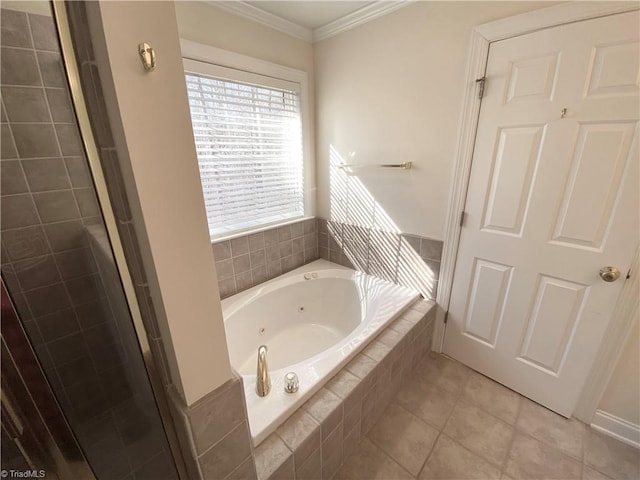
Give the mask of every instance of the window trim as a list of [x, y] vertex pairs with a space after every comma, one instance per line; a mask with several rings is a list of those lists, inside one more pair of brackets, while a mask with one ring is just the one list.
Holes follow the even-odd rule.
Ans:
[[184, 71], [193, 71], [193, 61], [206, 64], [214, 68], [219, 67], [243, 72], [250, 78], [252, 74], [272, 78], [277, 82], [287, 82], [299, 85], [302, 135], [303, 175], [303, 193], [304, 213], [301, 218], [284, 220], [280, 222], [251, 227], [219, 235], [210, 235], [211, 241], [219, 241], [224, 238], [245, 235], [286, 224], [316, 215], [316, 174], [315, 170], [313, 128], [311, 114], [311, 100], [308, 75], [306, 72], [237, 53], [183, 39], [180, 40], [184, 67]]

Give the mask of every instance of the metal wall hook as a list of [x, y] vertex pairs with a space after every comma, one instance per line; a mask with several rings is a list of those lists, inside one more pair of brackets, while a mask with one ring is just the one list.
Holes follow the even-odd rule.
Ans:
[[141, 58], [145, 70], [151, 72], [155, 70], [156, 64], [156, 57], [154, 49], [150, 45], [146, 43], [140, 43], [138, 46], [138, 52]]

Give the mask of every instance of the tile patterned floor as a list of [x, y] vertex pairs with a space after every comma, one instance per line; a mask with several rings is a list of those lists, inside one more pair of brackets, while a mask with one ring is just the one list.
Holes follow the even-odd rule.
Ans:
[[471, 479], [486, 480], [490, 479], [503, 480], [533, 479], [548, 480], [611, 480], [640, 478], [640, 451], [594, 431], [575, 419], [565, 419], [457, 362], [438, 354], [431, 353], [417, 369], [414, 382], [403, 387], [375, 425], [336, 475], [336, 480]]

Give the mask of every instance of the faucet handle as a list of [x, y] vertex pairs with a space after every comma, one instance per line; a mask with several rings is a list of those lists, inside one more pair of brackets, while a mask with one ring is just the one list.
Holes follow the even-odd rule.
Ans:
[[299, 387], [299, 380], [297, 374], [294, 372], [288, 372], [284, 378], [284, 389], [286, 393], [294, 393], [298, 391]]

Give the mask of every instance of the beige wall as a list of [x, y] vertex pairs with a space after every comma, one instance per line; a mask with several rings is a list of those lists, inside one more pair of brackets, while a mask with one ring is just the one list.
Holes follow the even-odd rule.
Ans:
[[[192, 132], [174, 8], [172, 2], [89, 2], [88, 8], [89, 19], [113, 132], [121, 161], [127, 190], [137, 231], [141, 231], [142, 255], [154, 302], [160, 299], [159, 326], [165, 343], [172, 379], [188, 405], [193, 403], [231, 378], [231, 374], [213, 259]], [[153, 73], [144, 72], [136, 47], [142, 40], [156, 49], [158, 66]]]
[[633, 326], [625, 343], [604, 395], [599, 404], [598, 409], [622, 419], [640, 427], [640, 311], [636, 308]]
[[313, 71], [313, 49], [312, 45], [265, 26], [229, 13], [202, 2], [176, 1], [175, 8], [179, 33], [181, 38], [217, 47], [293, 68], [309, 72], [310, 79]]
[[471, 29], [476, 25], [551, 5], [543, 2], [418, 2], [357, 28], [315, 44], [318, 205], [318, 213], [325, 218], [330, 218], [331, 194], [328, 165], [330, 146], [347, 162], [354, 151], [353, 163], [396, 163], [404, 161], [415, 162], [411, 171], [360, 170], [359, 178], [378, 204], [402, 232], [443, 239], [464, 88], [464, 80]]

